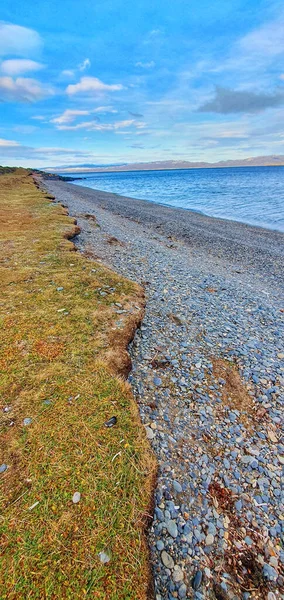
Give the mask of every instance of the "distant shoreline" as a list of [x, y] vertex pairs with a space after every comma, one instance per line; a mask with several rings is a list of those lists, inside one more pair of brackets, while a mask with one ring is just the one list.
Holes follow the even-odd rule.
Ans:
[[105, 173], [138, 172], [168, 171], [173, 171], [200, 170], [228, 169], [232, 169], [236, 168], [240, 169], [257, 168], [271, 168], [284, 167], [284, 162], [283, 164], [255, 165], [219, 165], [197, 166], [175, 167], [165, 167], [141, 168], [106, 168], [100, 167], [96, 168], [72, 169], [73, 170], [66, 169], [55, 171], [50, 170], [45, 172], [52, 174], [57, 175], [71, 174], [70, 175], [89, 173], [87, 174], [96, 173]]

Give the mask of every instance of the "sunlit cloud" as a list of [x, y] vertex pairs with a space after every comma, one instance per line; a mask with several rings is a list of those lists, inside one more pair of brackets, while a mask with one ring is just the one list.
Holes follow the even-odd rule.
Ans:
[[41, 39], [39, 35], [35, 30], [25, 27], [1, 21], [0, 24], [0, 56], [29, 56], [38, 52], [42, 45]]
[[24, 74], [28, 72], [34, 72], [43, 69], [44, 65], [35, 61], [27, 59], [11, 59], [3, 61], [0, 65], [0, 71], [6, 75], [13, 76]]
[[69, 84], [66, 90], [66, 93], [71, 96], [77, 94], [83, 94], [81, 95], [90, 94], [99, 94], [103, 92], [107, 92], [120, 91], [125, 87], [121, 84], [105, 84], [99, 79], [95, 77], [82, 77], [79, 83], [75, 84]]
[[10, 140], [2, 139], [0, 137], [0, 147], [3, 148], [12, 148], [20, 146], [20, 144], [18, 142]]
[[90, 111], [84, 110], [73, 110], [67, 109], [59, 116], [50, 120], [51, 123], [54, 123], [60, 125], [72, 123], [78, 116], [85, 116], [90, 114]]
[[71, 78], [75, 76], [75, 74], [74, 70], [66, 69], [62, 71], [61, 72], [61, 76], [69, 78], [71, 77]]
[[0, 77], [0, 100], [7, 102], [34, 102], [42, 99], [53, 94], [53, 92], [51, 88], [42, 84], [38, 80], [27, 78], [18, 78], [14, 79], [8, 76]]

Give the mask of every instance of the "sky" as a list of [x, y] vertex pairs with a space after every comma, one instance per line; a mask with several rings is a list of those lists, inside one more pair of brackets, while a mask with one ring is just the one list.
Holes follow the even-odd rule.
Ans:
[[37, 0], [1, 0], [0, 13], [0, 164], [42, 167], [77, 164], [110, 164], [164, 160], [214, 161], [284, 153], [284, 7], [282, 1], [246, 0], [131, 0]]

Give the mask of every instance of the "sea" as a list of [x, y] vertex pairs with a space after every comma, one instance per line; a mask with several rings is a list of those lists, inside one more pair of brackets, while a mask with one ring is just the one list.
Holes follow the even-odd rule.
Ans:
[[72, 183], [82, 186], [114, 193], [136, 199], [142, 199], [164, 205], [196, 211], [209, 216], [232, 220], [284, 232], [284, 167], [277, 167], [202, 168], [202, 169], [140, 171], [69, 174], [75, 178], [84, 177]]

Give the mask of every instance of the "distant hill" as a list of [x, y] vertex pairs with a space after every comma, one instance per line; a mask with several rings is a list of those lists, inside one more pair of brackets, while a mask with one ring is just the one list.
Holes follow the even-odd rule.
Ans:
[[195, 168], [247, 167], [258, 166], [284, 166], [284, 155], [272, 155], [268, 156], [262, 156], [236, 160], [225, 160], [214, 163], [202, 162], [195, 162], [176, 160], [178, 161], [173, 160], [135, 163], [113, 164], [104, 165], [80, 164], [82, 165], [61, 166], [53, 168], [46, 168], [45, 171], [66, 173], [95, 172], [116, 172], [125, 171], [148, 170], [190, 169]]

